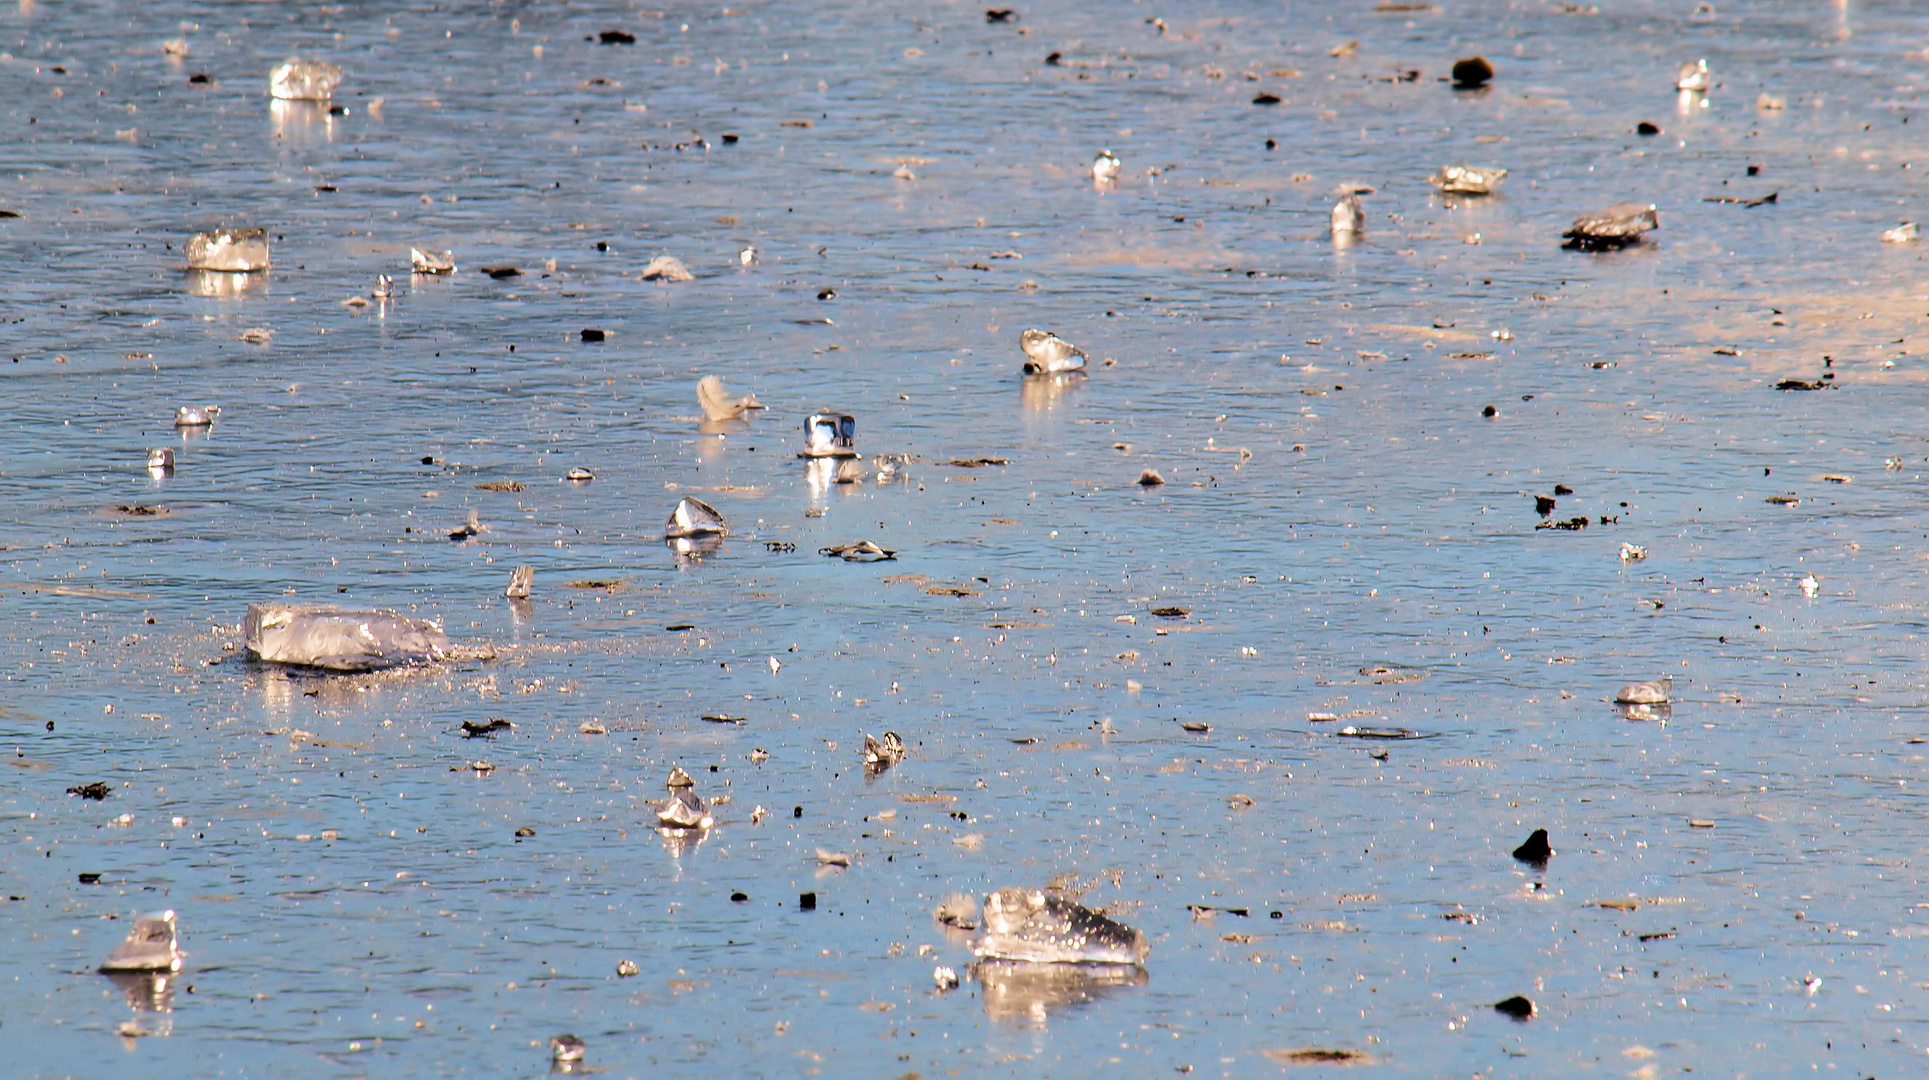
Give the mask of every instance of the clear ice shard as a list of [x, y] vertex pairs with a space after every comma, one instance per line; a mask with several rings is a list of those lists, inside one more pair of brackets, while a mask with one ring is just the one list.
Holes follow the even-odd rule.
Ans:
[[1027, 357], [1023, 370], [1026, 375], [1050, 374], [1084, 369], [1088, 357], [1082, 350], [1054, 334], [1034, 328], [1022, 331], [1020, 345]]
[[270, 92], [272, 97], [286, 100], [328, 101], [344, 78], [341, 67], [321, 61], [292, 59], [272, 69], [270, 76]]
[[441, 275], [452, 274], [456, 269], [453, 251], [445, 251], [410, 247], [412, 271], [419, 274]]
[[189, 269], [196, 270], [239, 273], [247, 273], [265, 270], [270, 266], [268, 237], [265, 228], [220, 229], [194, 234], [185, 247]]
[[260, 661], [341, 671], [365, 671], [406, 664], [444, 660], [450, 645], [441, 627], [435, 621], [414, 619], [389, 610], [342, 611], [327, 607], [278, 603], [255, 603], [248, 606], [244, 627], [246, 649]]
[[1081, 906], [1035, 890], [1003, 888], [987, 896], [983, 908], [984, 934], [971, 945], [975, 955], [995, 959], [1044, 963], [1091, 963], [1142, 964], [1150, 949], [1144, 934]]
[[729, 533], [721, 514], [707, 503], [693, 497], [685, 497], [679, 501], [666, 523], [664, 536], [668, 539], [714, 535], [721, 536]]
[[171, 909], [139, 916], [125, 939], [100, 966], [100, 971], [108, 973], [126, 972], [179, 971], [184, 954], [179, 948], [175, 912]]
[[799, 456], [808, 458], [857, 457], [854, 447], [855, 418], [847, 414], [813, 414], [804, 421], [805, 445]]

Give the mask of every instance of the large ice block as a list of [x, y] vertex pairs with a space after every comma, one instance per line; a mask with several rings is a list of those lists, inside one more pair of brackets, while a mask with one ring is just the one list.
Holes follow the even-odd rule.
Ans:
[[278, 603], [250, 603], [244, 627], [246, 646], [251, 655], [266, 662], [348, 671], [364, 671], [399, 665], [437, 661], [445, 659], [450, 645], [441, 627], [432, 620], [414, 619], [389, 610], [342, 611], [326, 607]]

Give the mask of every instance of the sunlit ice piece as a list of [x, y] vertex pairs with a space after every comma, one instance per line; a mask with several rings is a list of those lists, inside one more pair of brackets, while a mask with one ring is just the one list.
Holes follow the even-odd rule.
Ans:
[[439, 661], [446, 657], [450, 642], [435, 621], [410, 618], [389, 610], [342, 611], [326, 607], [277, 603], [250, 603], [243, 628], [248, 653], [265, 662], [344, 671], [364, 671], [406, 664]]
[[189, 269], [194, 270], [239, 273], [250, 273], [266, 270], [270, 267], [269, 245], [266, 228], [218, 229], [195, 234], [189, 240], [185, 248]]
[[804, 421], [804, 448], [798, 456], [808, 458], [857, 457], [854, 447], [855, 418], [847, 414], [813, 414]]
[[135, 972], [173, 972], [179, 970], [185, 953], [179, 948], [176, 915], [172, 909], [139, 916], [125, 939], [100, 966], [99, 970], [104, 973]]
[[270, 76], [270, 93], [273, 98], [284, 100], [329, 101], [345, 75], [340, 67], [321, 61], [292, 59], [272, 69]]

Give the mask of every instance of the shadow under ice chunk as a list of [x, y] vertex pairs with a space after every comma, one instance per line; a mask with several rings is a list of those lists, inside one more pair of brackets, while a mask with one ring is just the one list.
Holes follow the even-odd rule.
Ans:
[[263, 662], [346, 671], [365, 671], [407, 664], [445, 660], [450, 642], [437, 622], [410, 618], [388, 610], [342, 611], [326, 607], [272, 603], [249, 604], [243, 630], [248, 653]]

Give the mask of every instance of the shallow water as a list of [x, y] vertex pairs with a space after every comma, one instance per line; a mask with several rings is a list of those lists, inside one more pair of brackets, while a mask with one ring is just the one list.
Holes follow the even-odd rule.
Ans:
[[[1309, 4], [1025, 8], [1007, 25], [966, 6], [547, 7], [3, 9], [0, 110], [14, 138], [0, 193], [9, 250], [0, 517], [4, 753], [0, 1003], [13, 1075], [538, 1075], [564, 1030], [610, 1075], [1270, 1075], [1295, 1047], [1361, 1050], [1383, 1075], [1909, 1074], [1929, 1047], [1921, 872], [1923, 382], [1914, 337], [1929, 301], [1917, 248], [1876, 242], [1915, 209], [1924, 22], [1910, 5], [1721, 3], [1713, 15], [1603, 2], [1599, 14], [1484, 3], [1393, 14]], [[1087, 981], [999, 972], [934, 995], [930, 969], [971, 957], [929, 914], [946, 893], [1056, 882], [1149, 935], [1146, 975]], [[407, 677], [286, 675], [235, 655], [247, 602], [281, 598], [405, 609], [498, 656]], [[189, 955], [164, 1022], [94, 971], [140, 911], [174, 907]], [[860, 451], [915, 454], [904, 483], [828, 486], [792, 457], [806, 413], [855, 413]], [[269, 227], [276, 268], [241, 287], [181, 270], [187, 234], [220, 223]], [[1659, 204], [1654, 244], [1599, 257], [1556, 246], [1573, 216], [1625, 198]], [[673, 764], [727, 802], [704, 843], [676, 853], [650, 826]], [[291, 53], [342, 64], [344, 115], [266, 98], [266, 71]], [[1023, 385], [1017, 337], [1051, 328], [1094, 357], [1083, 382]], [[734, 534], [697, 561], [662, 544], [662, 521], [685, 493], [716, 505]], [[1509, 167], [1501, 198], [1446, 205], [1423, 179], [1448, 160]], [[1366, 243], [1337, 253], [1324, 232], [1334, 187], [1370, 183]], [[1607, 701], [1626, 681], [1676, 676], [1668, 722], [1628, 722]], [[694, 382], [709, 373], [771, 408], [703, 432]], [[1475, 50], [1500, 69], [1488, 91], [1457, 93], [1436, 79]], [[900, 731], [911, 756], [867, 780], [861, 735]], [[1677, 112], [1674, 69], [1703, 55], [1718, 85]], [[454, 278], [407, 278], [409, 245], [456, 250]], [[1094, 192], [1084, 170], [1105, 145], [1126, 161], [1118, 191]], [[1544, 874], [1508, 856], [1537, 827], [1557, 850]], [[179, 404], [223, 407], [203, 438], [169, 427]], [[867, 538], [899, 554], [867, 565], [816, 554]], [[1580, 532], [1534, 528], [1556, 482], [1572, 487], [1548, 520], [1592, 519]], [[512, 566], [538, 568], [526, 611], [501, 598]], [[685, 285], [637, 279], [663, 253], [698, 274]], [[1412, 728], [1417, 741], [1342, 738], [1344, 725]], [[399, 277], [393, 302], [349, 308], [384, 271]], [[151, 479], [145, 450], [173, 446], [177, 474]], [[1540, 1011], [1516, 1024], [1490, 1005], [1519, 993]], [[461, 721], [512, 720], [494, 739], [463, 739]], [[93, 779], [114, 787], [103, 803], [63, 793]], [[486, 532], [450, 542], [473, 509]]]

